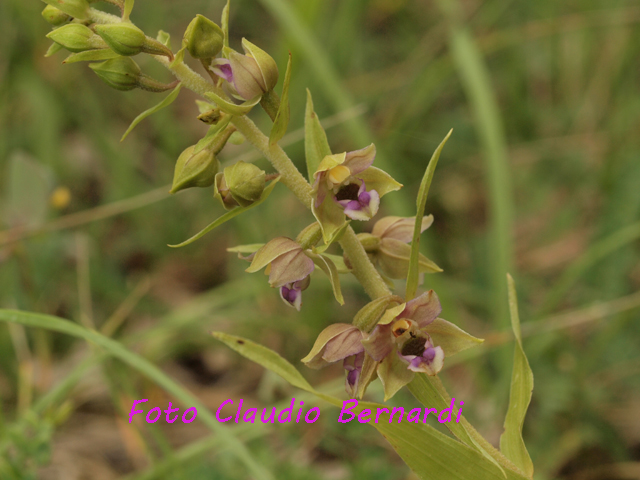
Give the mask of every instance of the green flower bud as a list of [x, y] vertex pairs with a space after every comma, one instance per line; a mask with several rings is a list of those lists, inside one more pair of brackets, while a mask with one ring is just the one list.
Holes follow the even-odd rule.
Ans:
[[223, 48], [224, 34], [221, 28], [212, 21], [203, 16], [198, 14], [191, 22], [187, 28], [184, 37], [187, 47], [187, 49], [192, 57], [198, 59], [203, 59], [212, 58], [218, 55]]
[[74, 18], [83, 20], [87, 18], [87, 15], [89, 7], [89, 2], [86, 0], [45, 0], [45, 4], [46, 3], [53, 6], [64, 13], [69, 15]]
[[74, 23], [57, 28], [48, 34], [47, 37], [67, 49], [72, 52], [82, 52], [87, 50], [96, 49], [108, 48], [107, 44], [97, 35], [90, 29], [84, 25]]
[[215, 178], [214, 187], [214, 198], [218, 199], [226, 210], [230, 210], [238, 206], [239, 206], [238, 202], [234, 199], [227, 185], [225, 178], [224, 173], [218, 173]]
[[133, 24], [126, 22], [102, 25], [97, 25], [94, 27], [97, 34], [101, 36], [111, 49], [120, 55], [125, 56], [131, 56], [136, 55], [142, 52], [146, 39], [144, 32]]
[[265, 85], [266, 91], [271, 91], [277, 85], [279, 74], [276, 62], [272, 57], [263, 50], [243, 38], [242, 42], [242, 46], [247, 56], [251, 57], [256, 61], [262, 76], [263, 81]]
[[54, 7], [48, 4], [43, 10], [41, 14], [44, 19], [50, 24], [54, 26], [60, 26], [67, 22], [71, 19], [71, 16]]
[[131, 59], [127, 57], [119, 57], [104, 62], [91, 64], [89, 66], [103, 81], [113, 88], [124, 91], [133, 90], [139, 86], [139, 80], [142, 75], [140, 67]]
[[246, 207], [259, 200], [265, 187], [266, 181], [266, 174], [264, 171], [252, 164], [239, 161], [233, 165], [224, 169], [224, 174], [226, 183], [232, 196], [241, 206]]
[[211, 186], [214, 182], [219, 168], [219, 162], [214, 153], [211, 149], [204, 149], [194, 155], [195, 145], [189, 147], [182, 152], [177, 161], [175, 168], [173, 183], [170, 193], [175, 193], [181, 190], [192, 187], [198, 187], [203, 188]]
[[120, 55], [125, 56], [131, 56], [136, 55], [142, 52], [157, 55], [163, 55], [173, 59], [173, 55], [170, 49], [157, 40], [147, 37], [141, 29], [129, 22], [123, 22], [114, 24], [96, 25], [94, 28], [97, 34], [101, 36], [111, 49]]

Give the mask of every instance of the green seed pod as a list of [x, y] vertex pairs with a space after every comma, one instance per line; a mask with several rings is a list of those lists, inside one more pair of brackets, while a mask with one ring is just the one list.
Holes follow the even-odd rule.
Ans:
[[44, 19], [50, 24], [54, 26], [60, 26], [64, 24], [70, 20], [71, 16], [54, 7], [48, 4], [43, 10], [41, 14]]
[[205, 188], [210, 186], [214, 183], [219, 167], [219, 162], [212, 150], [206, 149], [194, 154], [195, 146], [190, 146], [182, 152], [178, 159], [175, 167], [173, 183], [170, 193], [174, 193], [187, 188], [196, 187]]
[[224, 34], [221, 28], [212, 21], [202, 15], [198, 14], [190, 23], [185, 33], [184, 38], [187, 45], [187, 49], [192, 57], [198, 59], [203, 59], [212, 58], [218, 55], [222, 49], [224, 40]]
[[132, 56], [141, 53], [146, 41], [146, 37], [143, 31], [134, 25], [128, 22], [121, 22], [121, 23], [101, 25], [97, 25], [94, 27], [97, 34], [101, 36], [111, 49], [120, 55], [125, 56]]
[[103, 81], [113, 88], [124, 91], [133, 90], [139, 86], [139, 81], [142, 76], [140, 67], [131, 59], [127, 57], [119, 57], [117, 58], [108, 60], [104, 62], [91, 64], [89, 66]]
[[250, 163], [246, 163], [242, 161], [239, 161], [233, 165], [224, 169], [226, 183], [233, 197], [241, 206], [246, 207], [257, 201], [261, 196], [266, 184], [266, 173], [261, 169]]
[[107, 44], [97, 35], [90, 29], [84, 25], [74, 23], [57, 28], [48, 34], [47, 37], [67, 49], [72, 52], [81, 52], [94, 49], [108, 48]]

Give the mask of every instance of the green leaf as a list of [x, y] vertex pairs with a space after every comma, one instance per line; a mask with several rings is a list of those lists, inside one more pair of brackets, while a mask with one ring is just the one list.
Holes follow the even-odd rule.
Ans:
[[516, 341], [514, 353], [514, 363], [511, 382], [509, 405], [504, 424], [505, 430], [500, 439], [500, 448], [503, 454], [509, 459], [531, 479], [533, 475], [533, 465], [522, 436], [522, 430], [527, 410], [531, 400], [533, 387], [533, 374], [524, 351], [522, 344], [516, 292], [513, 278], [507, 273], [510, 312], [512, 325]]
[[219, 332], [212, 332], [213, 336], [224, 343], [235, 351], [273, 372], [279, 375], [293, 386], [300, 388], [309, 392], [314, 392], [314, 390], [297, 369], [278, 354], [272, 350], [259, 344], [243, 338]]
[[230, 4], [230, 0], [227, 0], [225, 7], [223, 9], [221, 19], [221, 27], [223, 31], [224, 35], [224, 47], [229, 47], [229, 26]]
[[314, 109], [311, 93], [307, 88], [307, 100], [305, 116], [305, 154], [309, 181], [313, 184], [314, 180], [313, 176], [324, 157], [332, 154], [325, 131], [320, 122]]
[[120, 141], [123, 141], [134, 128], [143, 120], [149, 116], [155, 113], [172, 104], [178, 96], [180, 91], [182, 87], [182, 83], [179, 83], [161, 102], [140, 114], [134, 119], [129, 127], [122, 137]]
[[194, 155], [198, 153], [206, 148], [215, 140], [215, 136], [225, 128], [230, 123], [231, 117], [227, 116], [228, 117], [224, 118], [216, 124], [209, 127], [207, 133], [196, 145], [194, 151]]
[[168, 245], [172, 248], [177, 248], [189, 245], [220, 225], [246, 211], [259, 205], [265, 201], [274, 188], [280, 177], [277, 177], [265, 188], [259, 200], [252, 204], [246, 207], [237, 207], [221, 216], [198, 233], [189, 239], [177, 245]]
[[214, 92], [208, 92], [204, 94], [206, 98], [214, 102], [220, 109], [222, 111], [231, 115], [241, 116], [250, 112], [254, 106], [260, 103], [261, 95], [259, 95], [250, 100], [238, 105], [227, 100], [226, 100]]
[[427, 167], [420, 186], [417, 201], [417, 211], [415, 219], [415, 224], [411, 248], [411, 253], [406, 290], [406, 300], [408, 301], [414, 298], [416, 295], [419, 277], [419, 243], [422, 223], [428, 194], [433, 177], [442, 149], [452, 133], [451, 129], [433, 154]]
[[352, 271], [346, 266], [343, 256], [324, 253], [322, 255], [326, 257], [332, 261], [335, 265], [339, 274], [346, 274]]
[[60, 44], [53, 42], [48, 49], [44, 56], [49, 57], [53, 55], [64, 48]]
[[307, 255], [313, 260], [314, 264], [321, 268], [329, 278], [332, 285], [334, 296], [340, 305], [344, 305], [344, 299], [341, 290], [339, 275], [338, 270], [332, 259], [324, 255], [320, 255], [313, 253], [307, 252]]
[[111, 49], [106, 48], [102, 49], [88, 50], [83, 52], [73, 53], [66, 58], [62, 63], [67, 64], [74, 63], [82, 61], [99, 61], [112, 59], [118, 57], [119, 55]]
[[123, 19], [124, 21], [128, 21], [131, 13], [134, 6], [134, 1], [136, 0], [125, 0], [123, 12]]
[[180, 64], [184, 63], [184, 59], [185, 53], [187, 49], [186, 44], [187, 43], [183, 42], [183, 45], [180, 50], [176, 53], [174, 58], [170, 65], [171, 68], [174, 68]]
[[164, 389], [181, 403], [197, 409], [199, 419], [213, 432], [225, 439], [235, 456], [246, 465], [247, 469], [257, 478], [264, 480], [272, 480], [272, 476], [265, 468], [257, 463], [247, 448], [234, 434], [232, 430], [221, 424], [202, 402], [185, 388], [166, 375], [163, 371], [149, 361], [124, 347], [121, 343], [72, 322], [53, 316], [13, 310], [0, 310], [0, 321], [7, 322], [54, 331], [80, 338], [105, 350], [112, 356], [119, 359], [151, 380]]
[[289, 93], [289, 86], [291, 77], [292, 59], [291, 53], [290, 52], [284, 80], [282, 94], [277, 114], [271, 130], [269, 141], [270, 145], [275, 145], [285, 134], [287, 130], [290, 118]]
[[[381, 411], [378, 422], [371, 421], [367, 423], [376, 429], [386, 438], [401, 457], [422, 480], [441, 478], [449, 480], [500, 480], [504, 478], [498, 467], [475, 450], [439, 432], [432, 427], [422, 423], [400, 422], [391, 422], [390, 414]], [[274, 351], [246, 339], [214, 331], [212, 335], [240, 354], [279, 375], [293, 385], [313, 394], [335, 406], [342, 407], [344, 402], [337, 398], [314, 390], [296, 368]], [[353, 412], [359, 413], [366, 409], [371, 410], [375, 418], [378, 408], [389, 410], [389, 406], [368, 402], [358, 402], [357, 406], [353, 407]], [[505, 469], [508, 480], [525, 480], [522, 476], [512, 470]]]
[[[408, 386], [410, 391], [418, 401], [428, 408], [434, 408], [441, 412], [446, 408], [452, 408], [451, 416], [457, 420], [459, 409], [459, 401], [457, 406], [453, 400], [447, 393], [438, 376], [428, 376], [424, 374], [417, 374]], [[468, 422], [463, 416], [459, 422], [446, 422], [445, 424], [452, 434], [462, 442], [471, 448], [475, 449], [498, 468], [505, 478], [506, 476], [505, 469], [499, 463], [506, 464], [506, 459], [491, 445], [483, 438], [478, 433]]]

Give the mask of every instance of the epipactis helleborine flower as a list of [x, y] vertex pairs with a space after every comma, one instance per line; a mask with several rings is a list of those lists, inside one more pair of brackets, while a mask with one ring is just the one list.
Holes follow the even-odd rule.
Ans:
[[309, 275], [314, 271], [315, 267], [313, 260], [306, 255], [302, 247], [295, 241], [286, 237], [277, 237], [263, 246], [248, 258], [252, 260], [251, 266], [245, 270], [251, 274], [267, 266], [265, 273], [269, 275], [269, 282], [272, 287], [279, 289], [281, 298], [289, 305], [300, 311], [302, 299], [302, 293], [309, 285]]
[[227, 81], [233, 93], [245, 100], [250, 100], [267, 92], [273, 90], [277, 83], [279, 75], [277, 65], [274, 59], [264, 51], [243, 38], [242, 45], [245, 55], [239, 53], [229, 49], [225, 50], [227, 58], [222, 58], [214, 60], [210, 69], [217, 75]]
[[331, 240], [334, 233], [342, 227], [346, 221], [345, 215], [351, 219], [364, 221], [372, 218], [377, 213], [381, 197], [390, 192], [403, 187], [385, 172], [372, 166], [376, 153], [376, 147], [372, 144], [364, 149], [325, 156], [314, 175], [312, 211], [322, 228], [325, 242]]
[[364, 348], [362, 342], [365, 334], [355, 326], [350, 324], [335, 323], [329, 326], [320, 333], [310, 353], [301, 361], [309, 367], [317, 369], [342, 360], [346, 373], [345, 387], [348, 394], [353, 398], [357, 389], [364, 360]]
[[[415, 217], [406, 218], [394, 216], [381, 218], [374, 226], [371, 234], [362, 233], [358, 236], [374, 264], [380, 269], [381, 273], [392, 279], [402, 279], [407, 277], [410, 262], [411, 246], [415, 221]], [[419, 253], [419, 273], [435, 273], [443, 271], [435, 263], [423, 255]], [[421, 227], [421, 233], [431, 226], [433, 222], [433, 215], [423, 217]]]
[[429, 331], [429, 326], [436, 320], [442, 309], [435, 291], [431, 290], [404, 304], [388, 309], [374, 329], [362, 343], [366, 352], [378, 363], [377, 372], [384, 386], [386, 398], [390, 398], [403, 386], [410, 382], [413, 378], [414, 372], [420, 372], [429, 375], [435, 375], [442, 369], [445, 355], [444, 350], [439, 346], [434, 346]]

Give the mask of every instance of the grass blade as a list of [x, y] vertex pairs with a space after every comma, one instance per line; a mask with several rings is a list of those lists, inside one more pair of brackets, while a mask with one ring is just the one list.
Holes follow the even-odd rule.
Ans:
[[170, 105], [175, 101], [179, 94], [182, 87], [182, 83], [179, 83], [162, 101], [154, 106], [138, 115], [132, 122], [122, 137], [120, 141], [123, 141], [134, 128], [143, 120], [149, 116], [157, 112]]

